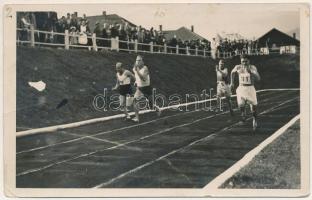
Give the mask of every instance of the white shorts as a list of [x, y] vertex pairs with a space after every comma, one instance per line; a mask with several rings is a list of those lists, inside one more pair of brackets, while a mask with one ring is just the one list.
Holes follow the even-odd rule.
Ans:
[[225, 96], [226, 97], [230, 97], [231, 95], [231, 90], [228, 84], [225, 84], [225, 82], [218, 82], [217, 87], [217, 96], [221, 97]]
[[256, 91], [254, 86], [240, 86], [236, 89], [237, 99], [238, 106], [245, 105], [247, 103], [253, 105], [257, 105], [257, 100]]

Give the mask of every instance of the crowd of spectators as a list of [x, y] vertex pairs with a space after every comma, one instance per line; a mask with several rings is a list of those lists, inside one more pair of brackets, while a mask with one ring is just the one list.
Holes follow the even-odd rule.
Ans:
[[236, 55], [247, 54], [251, 55], [252, 54], [257, 54], [260, 52], [260, 48], [258, 42], [258, 40], [243, 40], [245, 39], [230, 40], [226, 39], [228, 38], [216, 40], [214, 37], [211, 43], [211, 51], [212, 57], [217, 57], [232, 56]]
[[[55, 34], [55, 32], [60, 33], [64, 33], [67, 29], [69, 32], [69, 44], [74, 45], [85, 44], [91, 46], [92, 42], [91, 36], [94, 32], [96, 35], [96, 43], [98, 47], [110, 47], [111, 43], [110, 38], [119, 38], [119, 49], [134, 49], [134, 42], [138, 41], [138, 50], [150, 51], [150, 43], [153, 43], [153, 51], [163, 51], [163, 47], [166, 43], [168, 53], [177, 53], [177, 45], [178, 47], [179, 54], [195, 54], [195, 49], [197, 49], [198, 53], [205, 51], [210, 52], [212, 57], [221, 57], [226, 54], [235, 55], [239, 55], [244, 53], [251, 54], [259, 51], [258, 42], [250, 40], [239, 40], [217, 39], [213, 38], [211, 42], [204, 40], [197, 39], [195, 40], [182, 40], [174, 35], [173, 38], [167, 39], [166, 38], [162, 30], [157, 30], [153, 28], [147, 29], [140, 26], [134, 26], [125, 21], [122, 23], [102, 23], [96, 21], [94, 30], [90, 30], [89, 21], [84, 13], [82, 17], [78, 17], [76, 12], [74, 13], [67, 13], [66, 17], [62, 16], [58, 20], [56, 12], [18, 12], [18, 28], [22, 28], [22, 31], [18, 34], [19, 40], [29, 40], [29, 29], [31, 24], [35, 25], [33, 29], [45, 31], [49, 33], [38, 33], [34, 36], [36, 41], [48, 43], [57, 43], [64, 44], [64, 35]], [[84, 40], [81, 40], [82, 36]]]

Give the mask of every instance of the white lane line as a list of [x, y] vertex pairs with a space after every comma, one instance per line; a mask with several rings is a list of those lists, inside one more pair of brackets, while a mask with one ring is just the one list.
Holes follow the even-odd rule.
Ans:
[[[122, 144], [118, 142], [105, 139], [98, 138], [90, 136], [86, 137], [89, 139], [91, 139], [97, 141], [108, 143], [116, 145], [120, 145]], [[127, 149], [135, 151], [140, 151], [140, 149], [135, 147], [123, 146]], [[76, 136], [80, 136], [80, 135], [72, 133], [65, 132], [67, 133], [64, 133], [69, 135]]]
[[16, 127], [16, 129], [22, 129], [27, 130], [31, 130], [33, 128], [25, 127]]
[[238, 161], [228, 169], [214, 179], [208, 184], [204, 187], [204, 190], [208, 190], [210, 191], [213, 189], [217, 189], [230, 178], [236, 173], [238, 172], [244, 167], [261, 151], [268, 145], [281, 135], [291, 126], [300, 118], [300, 114], [299, 114], [293, 118], [287, 123], [273, 134], [265, 140], [252, 150], [246, 154], [243, 158]]
[[[87, 136], [86, 138], [94, 140], [108, 143], [116, 145], [119, 145], [120, 143], [108, 140], [98, 138], [90, 136]], [[64, 133], [64, 134], [68, 134], [69, 135], [81, 137], [81, 135], [73, 133], [65, 132]]]
[[188, 183], [193, 185], [194, 184], [190, 178], [185, 174], [177, 167], [174, 165], [173, 164], [169, 159], [165, 158], [164, 160], [168, 165], [173, 170], [186, 179]]
[[[233, 124], [220, 130], [215, 133], [194, 141], [187, 145], [172, 151], [156, 159], [150, 161], [144, 164], [125, 172], [103, 183], [97, 185], [93, 188], [100, 188], [108, 185], [122, 178], [140, 170], [157, 162], [174, 154], [202, 141], [209, 139], [211, 139], [223, 132], [235, 126], [241, 122], [237, 122]], [[273, 111], [276, 107], [277, 108], [298, 98], [297, 97], [279, 104], [271, 108], [264, 111], [259, 114], [260, 115]], [[247, 119], [249, 120], [252, 118], [251, 117]]]
[[[66, 144], [78, 141], [86, 138], [99, 136], [102, 135], [108, 134], [110, 133], [124, 130], [149, 124], [155, 122], [173, 117], [179, 116], [201, 111], [202, 110], [193, 110], [195, 111], [190, 111], [173, 115], [168, 116], [152, 120], [138, 124], [128, 126], [120, 128], [102, 132], [97, 133], [69, 140], [64, 141], [62, 142], [51, 144], [45, 146], [37, 147], [21, 151], [20, 151], [15, 154], [21, 154], [30, 152], [40, 150], [47, 148], [52, 147], [59, 145]], [[262, 103], [271, 100], [271, 98], [268, 98], [264, 100], [260, 102]], [[282, 94], [278, 96], [284, 96], [284, 94]], [[273, 102], [273, 104], [275, 103], [277, 102]], [[275, 98], [276, 96], [272, 97]]]
[[115, 146], [87, 153], [75, 156], [71, 158], [55, 162], [42, 167], [31, 169], [27, 170], [17, 174], [16, 176], [20, 176], [36, 172], [41, 171], [45, 169], [49, 168], [53, 166], [68, 162], [73, 160], [91, 155], [96, 153], [114, 149], [136, 142], [164, 133], [168, 132], [177, 128], [179, 128], [193, 124], [198, 122], [204, 120], [215, 117], [216, 116], [228, 113], [228, 110], [227, 112], [217, 113], [219, 114], [209, 116], [195, 120], [194, 121], [183, 124], [168, 128], [162, 130], [149, 135], [144, 136], [138, 139], [129, 141]]
[[115, 129], [97, 133], [89, 135], [79, 137], [74, 139], [68, 140], [61, 142], [48, 145], [39, 147], [37, 147], [30, 149], [17, 152], [16, 154], [20, 154], [34, 151], [39, 150], [40, 150], [51, 147], [64, 144], [75, 142], [86, 138], [99, 136], [119, 131], [126, 130], [132, 128], [139, 127], [145, 125], [162, 120], [177, 116], [184, 115], [196, 112], [198, 112], [201, 110], [195, 110], [193, 111], [185, 112], [172, 115], [148, 121], [141, 123], [123, 127]]
[[[55, 131], [64, 129], [77, 127], [85, 125], [94, 123], [107, 121], [115, 119], [119, 119], [124, 117], [124, 114], [119, 114], [100, 118], [96, 118], [77, 122], [71, 123], [52, 126], [40, 128], [37, 128], [29, 130], [24, 131], [16, 132], [16, 137], [20, 137], [30, 135], [48, 132], [55, 132]], [[192, 102], [175, 105], [161, 108], [161, 110], [166, 110], [174, 108], [182, 107], [195, 104], [207, 102], [214, 101], [217, 99], [215, 98], [211, 99], [210, 99]], [[270, 89], [258, 90], [257, 93], [261, 92], [272, 91], [297, 91], [301, 89], [294, 88], [290, 88], [288, 89]], [[143, 110], [145, 111], [141, 111], [141, 114], [149, 113], [154, 111], [150, 110]], [[131, 111], [130, 115], [134, 115], [133, 111], [132, 113]], [[237, 95], [232, 95], [233, 98]]]

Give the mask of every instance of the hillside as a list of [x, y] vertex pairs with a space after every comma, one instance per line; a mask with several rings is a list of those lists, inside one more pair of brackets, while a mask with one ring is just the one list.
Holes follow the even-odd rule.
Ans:
[[[108, 88], [108, 96], [113, 93], [109, 90], [115, 83], [115, 62], [122, 62], [130, 69], [135, 60], [136, 54], [109, 52], [92, 52], [81, 50], [69, 50], [41, 48], [17, 47], [17, 131], [24, 130], [27, 128], [35, 128], [78, 121], [98, 117], [115, 114], [111, 112], [101, 112], [93, 108], [92, 104], [94, 97], [98, 94], [103, 94], [104, 88]], [[203, 89], [208, 89], [216, 85], [216, 79], [214, 70], [217, 62], [207, 58], [167, 55], [143, 54], [145, 63], [150, 70], [153, 87], [157, 88], [157, 92], [167, 96], [171, 94], [177, 94], [184, 95], [188, 93], [200, 94]], [[276, 55], [274, 56], [259, 56], [251, 58], [251, 62], [257, 66], [258, 70], [262, 77], [262, 81], [257, 85], [257, 89], [268, 88], [276, 88], [299, 87], [299, 56], [293, 55]], [[46, 83], [46, 88], [43, 92], [39, 92], [28, 85], [29, 81], [35, 82], [41, 80]], [[227, 61], [226, 64], [231, 69], [240, 62], [238, 57]]]

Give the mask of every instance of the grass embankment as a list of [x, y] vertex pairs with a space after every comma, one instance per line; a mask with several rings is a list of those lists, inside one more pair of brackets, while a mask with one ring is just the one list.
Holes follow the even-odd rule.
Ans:
[[[17, 47], [17, 130], [24, 130], [24, 127], [29, 128], [35, 128], [67, 123], [116, 114], [116, 112], [102, 112], [94, 109], [92, 104], [94, 97], [98, 94], [103, 94], [104, 88], [109, 88], [107, 96], [114, 94], [109, 90], [115, 83], [115, 70], [114, 66], [116, 62], [121, 62], [125, 64], [126, 68], [130, 69], [135, 60], [136, 54], [132, 54], [120, 52], [91, 52], [84, 50], [69, 50], [42, 48]], [[153, 87], [157, 88], [157, 92], [168, 96], [172, 94], [179, 94], [183, 96], [187, 93], [191, 93], [200, 94], [203, 89], [208, 89], [216, 86], [215, 66], [218, 62], [208, 58], [192, 57], [172, 55], [143, 54], [145, 63], [150, 70]], [[257, 85], [257, 89], [266, 88], [276, 88], [299, 87], [299, 57], [295, 55], [277, 55], [273, 56], [260, 56], [251, 58], [251, 62], [257, 66], [263, 80]], [[46, 88], [43, 92], [39, 92], [29, 86], [28, 82], [40, 81], [41, 80], [47, 84]], [[231, 69], [239, 62], [239, 57], [226, 61], [226, 65]]]
[[286, 130], [286, 132], [262, 150], [258, 155], [254, 157], [252, 161], [229, 179], [220, 187], [224, 188], [241, 189], [241, 188], [248, 189], [300, 189], [300, 124], [299, 120], [292, 126]]

